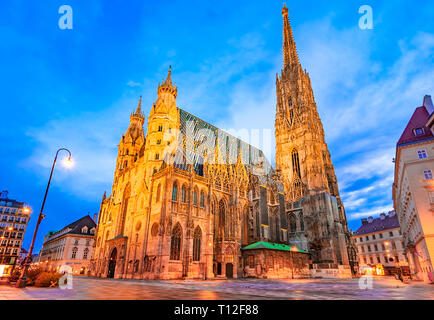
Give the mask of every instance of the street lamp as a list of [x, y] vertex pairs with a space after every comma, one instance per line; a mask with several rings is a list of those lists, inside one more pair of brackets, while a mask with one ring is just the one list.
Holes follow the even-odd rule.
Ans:
[[35, 241], [38, 229], [41, 222], [44, 217], [43, 211], [46, 199], [50, 185], [57, 158], [60, 151], [66, 151], [69, 155], [64, 164], [72, 165], [71, 154], [70, 150], [63, 148], [57, 150], [53, 163], [50, 175], [45, 193], [40, 212], [35, 229], [32, 240], [29, 250], [28, 254], [24, 261], [24, 266], [21, 274], [19, 279], [16, 284], [16, 288], [22, 288], [26, 286], [27, 279], [26, 274], [29, 267]]

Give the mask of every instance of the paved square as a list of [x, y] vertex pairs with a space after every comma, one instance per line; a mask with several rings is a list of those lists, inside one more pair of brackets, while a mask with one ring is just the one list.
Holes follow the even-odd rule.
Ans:
[[5, 285], [0, 286], [0, 300], [27, 299], [34, 299], [53, 300], [60, 299], [109, 300], [113, 299], [130, 300], [162, 300], [169, 299], [196, 300], [200, 299], [213, 300], [238, 299], [249, 300], [256, 299], [261, 300], [266, 299], [303, 300], [334, 300], [338, 299], [351, 300], [434, 300], [434, 285], [425, 284], [420, 282], [413, 282], [406, 284], [391, 278], [375, 278], [373, 282], [373, 289], [365, 290], [360, 290], [358, 279], [340, 280], [311, 279], [307, 280], [247, 280], [173, 281], [125, 280], [100, 279], [81, 277], [73, 277], [73, 289], [69, 290], [40, 288], [29, 287], [24, 289], [19, 289]]

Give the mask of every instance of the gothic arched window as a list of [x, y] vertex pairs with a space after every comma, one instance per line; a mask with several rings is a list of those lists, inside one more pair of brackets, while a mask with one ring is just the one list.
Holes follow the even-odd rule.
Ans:
[[297, 231], [296, 218], [295, 214], [293, 213], [291, 213], [289, 217], [290, 231], [291, 233], [295, 233]]
[[185, 185], [183, 185], [181, 191], [181, 201], [182, 203], [186, 203], [187, 201], [187, 189]]
[[303, 212], [301, 212], [299, 213], [300, 229], [302, 231], [304, 231], [304, 225]]
[[118, 231], [118, 235], [123, 234], [125, 226], [125, 222], [128, 208], [128, 204], [130, 195], [130, 185], [128, 184], [124, 191], [122, 203], [121, 219], [120, 223], [120, 227]]
[[225, 228], [226, 212], [226, 208], [223, 199], [219, 201], [219, 226], [218, 233], [219, 237], [223, 237]]
[[201, 242], [202, 234], [201, 230], [199, 226], [197, 226], [194, 233], [193, 242], [193, 261], [200, 261]]
[[160, 200], [161, 186], [161, 185], [160, 183], [157, 188], [156, 199], [157, 204]]
[[200, 207], [203, 208], [205, 207], [205, 195], [203, 191], [201, 191], [200, 196]]
[[172, 201], [177, 201], [177, 184], [176, 180], [173, 184], [172, 193]]
[[193, 191], [193, 205], [196, 205], [197, 207], [198, 201], [198, 197], [197, 199], [198, 193], [198, 191], [196, 187], [195, 187]]
[[182, 231], [181, 227], [178, 222], [178, 224], [173, 228], [171, 238], [170, 256], [170, 260], [180, 260], [181, 257], [180, 252], [181, 254], [181, 249]]
[[297, 149], [293, 149], [292, 152], [292, 157], [293, 175], [296, 177], [301, 178], [301, 172], [300, 168], [299, 155]]

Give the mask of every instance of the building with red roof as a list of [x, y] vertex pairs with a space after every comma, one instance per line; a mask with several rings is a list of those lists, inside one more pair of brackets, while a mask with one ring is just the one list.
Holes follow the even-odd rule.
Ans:
[[402, 230], [406, 256], [409, 262], [411, 271], [416, 278], [428, 282], [433, 282], [434, 272], [433, 268], [434, 250], [434, 181], [433, 177], [434, 167], [434, 109], [431, 96], [425, 96], [421, 107], [416, 108], [397, 144], [396, 152], [393, 194], [394, 207]]

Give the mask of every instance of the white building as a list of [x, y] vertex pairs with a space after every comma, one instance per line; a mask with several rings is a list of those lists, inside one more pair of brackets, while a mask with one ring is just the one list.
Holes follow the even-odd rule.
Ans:
[[372, 216], [367, 219], [362, 219], [362, 225], [353, 235], [358, 250], [359, 270], [363, 270], [367, 267], [372, 268], [377, 268], [384, 271], [384, 274], [388, 275], [396, 272], [397, 268], [408, 269], [408, 263], [404, 251], [404, 247], [401, 230], [398, 219], [393, 211], [387, 214], [383, 213], [375, 220]]
[[61, 230], [57, 232], [51, 232], [45, 236], [43, 246], [41, 250], [37, 264], [45, 269], [52, 270], [57, 270], [63, 265], [70, 266], [74, 275], [87, 275], [88, 270], [92, 253], [96, 224], [92, 218], [88, 215], [65, 227]]
[[434, 181], [433, 177], [434, 167], [434, 136], [432, 131], [434, 110], [431, 97], [425, 96], [423, 106], [416, 109], [397, 145], [396, 154], [393, 193], [394, 207], [399, 218], [400, 223], [406, 248], [406, 252], [412, 272], [418, 279], [433, 283], [434, 236]]

